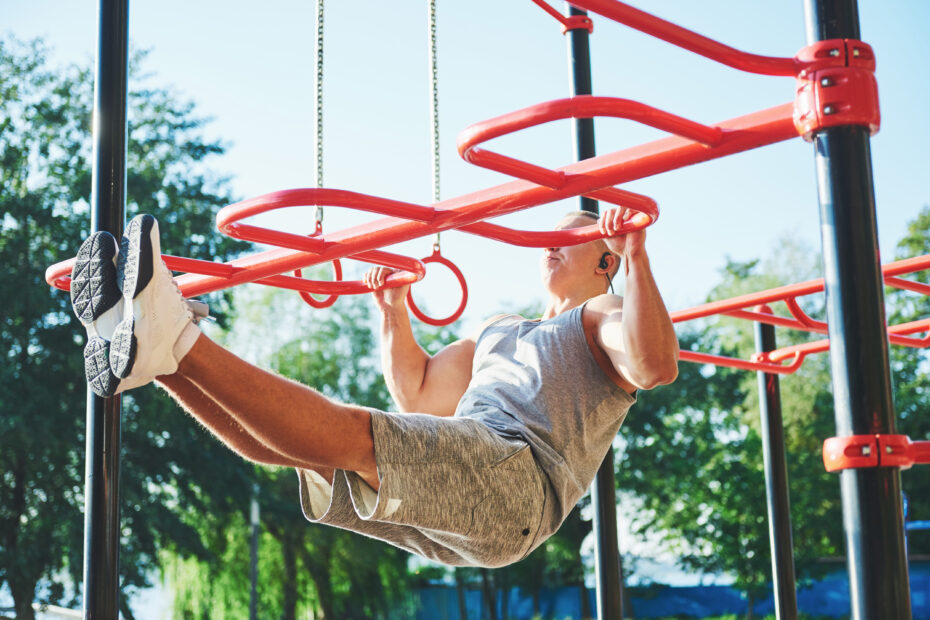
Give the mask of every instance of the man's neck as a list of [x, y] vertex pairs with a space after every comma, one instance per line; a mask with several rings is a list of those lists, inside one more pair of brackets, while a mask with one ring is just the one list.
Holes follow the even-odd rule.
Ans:
[[572, 309], [582, 304], [588, 300], [603, 293], [603, 291], [598, 290], [596, 291], [580, 292], [566, 296], [562, 296], [551, 294], [545, 311], [542, 316], [543, 320], [549, 319]]

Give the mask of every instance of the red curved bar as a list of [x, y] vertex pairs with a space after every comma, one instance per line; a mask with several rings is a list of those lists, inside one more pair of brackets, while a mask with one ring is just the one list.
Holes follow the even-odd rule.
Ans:
[[[371, 291], [362, 281], [332, 281], [310, 280], [299, 277], [280, 274], [265, 276], [256, 276], [246, 268], [232, 263], [220, 263], [162, 254], [162, 259], [171, 271], [184, 272], [188, 275], [208, 276], [212, 281], [231, 281], [236, 278], [242, 281], [235, 283], [252, 282], [303, 292], [328, 295], [359, 294]], [[351, 256], [355, 259], [402, 270], [392, 274], [386, 279], [386, 286], [392, 288], [417, 282], [425, 276], [425, 266], [416, 259], [377, 250], [371, 250]], [[45, 278], [48, 284], [64, 291], [70, 291], [71, 273], [76, 259], [72, 258], [53, 265], [46, 270]], [[184, 275], [177, 278], [184, 297], [194, 297], [206, 291], [191, 291], [189, 286], [184, 285]], [[221, 290], [234, 285], [217, 286], [209, 290]], [[297, 266], [287, 271], [301, 268]]]
[[[714, 150], [676, 136], [576, 163], [560, 168], [571, 180], [564, 188], [554, 189], [523, 181], [516, 181], [440, 202], [432, 206], [435, 214], [430, 221], [422, 221], [429, 217], [428, 207], [389, 202], [388, 207], [398, 206], [419, 220], [406, 220], [393, 216], [326, 235], [321, 238], [323, 246], [319, 252], [306, 252], [281, 248], [235, 259], [228, 264], [235, 268], [231, 276], [187, 275], [177, 278], [185, 295], [194, 296], [332, 260], [354, 255], [360, 252], [462, 227], [495, 217], [550, 202], [595, 191], [613, 185], [792, 138], [797, 136], [791, 117], [791, 105], [787, 104], [718, 124], [725, 131], [721, 143]], [[331, 190], [300, 190], [307, 193], [299, 201], [311, 204], [324, 202], [322, 195], [360, 197], [352, 193], [341, 194]], [[257, 210], [262, 210], [262, 196], [246, 202]], [[368, 210], [385, 212], [384, 204]], [[295, 243], [307, 241], [294, 239]]]
[[437, 215], [434, 208], [347, 191], [322, 188], [303, 188], [275, 192], [236, 203], [223, 208], [217, 215], [217, 228], [225, 234], [234, 238], [307, 252], [320, 252], [326, 244], [323, 236], [310, 237], [241, 223], [243, 219], [282, 208], [314, 206], [338, 206], [425, 222], [431, 221]]
[[412, 286], [408, 291], [406, 298], [407, 304], [411, 311], [417, 318], [423, 322], [433, 326], [444, 326], [450, 324], [460, 318], [467, 304], [468, 296], [468, 291], [466, 281], [464, 275], [458, 267], [452, 262], [440, 254], [437, 246], [433, 253], [428, 257], [422, 259], [422, 263], [438, 263], [442, 264], [451, 270], [458, 280], [462, 291], [462, 297], [459, 305], [455, 311], [447, 317], [441, 318], [434, 318], [430, 317], [420, 310], [413, 299], [412, 290]]
[[[571, 164], [558, 170], [571, 180], [559, 190], [520, 180], [443, 201], [430, 207], [387, 201], [350, 192], [320, 189], [279, 192], [226, 207], [217, 217], [220, 221], [231, 214], [229, 210], [237, 206], [241, 217], [280, 206], [343, 202], [342, 206], [360, 207], [370, 211], [396, 213], [417, 219], [409, 220], [392, 216], [325, 235], [313, 242], [295, 233], [291, 242], [319, 252], [279, 248], [241, 257], [227, 263], [164, 257], [170, 268], [189, 272], [177, 278], [184, 295], [191, 297], [249, 282], [264, 281], [283, 273], [447, 230], [466, 227], [484, 220], [614, 185], [792, 138], [797, 136], [793, 124], [791, 103], [718, 123], [724, 131], [721, 143], [713, 149], [683, 138], [671, 137]], [[66, 261], [48, 268], [46, 280], [57, 287], [67, 289], [72, 262]], [[288, 288], [305, 291], [307, 285], [298, 279], [280, 276]], [[570, 245], [572, 239], [545, 240], [542, 245]], [[479, 229], [479, 234], [510, 234], [499, 229]], [[181, 267], [170, 262], [176, 260], [190, 262]], [[379, 202], [369, 209], [367, 199]], [[537, 233], [523, 233], [529, 241]], [[569, 236], [577, 233], [560, 231]]]
[[[494, 138], [556, 120], [602, 116], [629, 119], [663, 130], [708, 147], [718, 146], [724, 136], [722, 128], [703, 125], [628, 99], [589, 96], [585, 95], [538, 104], [470, 126], [460, 133], [458, 139], [458, 153], [470, 163], [556, 189], [568, 187], [573, 179], [563, 170], [553, 170], [480, 148], [478, 145]], [[643, 197], [615, 188], [605, 188], [595, 192], [580, 192], [589, 197], [638, 210]]]
[[[169, 270], [204, 275], [219, 278], [231, 278], [239, 270], [229, 263], [221, 263], [163, 254], [162, 258]], [[66, 291], [70, 291], [71, 273], [77, 258], [73, 258], [55, 264], [47, 268], [45, 275], [46, 282], [53, 287]]]
[[569, 0], [571, 5], [591, 11], [644, 33], [715, 61], [745, 72], [776, 76], [795, 76], [805, 65], [793, 58], [772, 57], [753, 54], [741, 51], [718, 42], [707, 37], [615, 0]]
[[[670, 313], [673, 322], [677, 323], [719, 315], [760, 322], [812, 333], [827, 334], [827, 323], [810, 318], [799, 306], [797, 297], [823, 292], [824, 284], [821, 279], [794, 284], [705, 304], [688, 309]], [[785, 347], [763, 354], [755, 354], [750, 361], [740, 359], [691, 351], [681, 351], [681, 360], [742, 369], [782, 374], [788, 374], [797, 370], [808, 355], [828, 351], [830, 346], [828, 338]], [[882, 269], [884, 281], [890, 286], [925, 294], [930, 293], [930, 286], [897, 277], [903, 274], [930, 269], [930, 254], [886, 264]], [[930, 318], [887, 326], [888, 339], [892, 344], [914, 348], [930, 347]], [[757, 307], [758, 305], [783, 301], [794, 318], [776, 315]], [[923, 332], [923, 337], [911, 336]]]
[[[423, 262], [413, 258], [377, 250], [371, 250], [353, 255], [349, 258], [373, 264], [385, 266], [400, 270], [386, 277], [384, 288], [392, 288], [412, 284], [423, 279], [426, 270]], [[372, 292], [362, 280], [344, 281], [311, 280], [287, 275], [275, 275], [253, 280], [258, 283], [310, 293], [332, 295], [341, 295], [362, 294]]]
[[[604, 238], [596, 225], [553, 231], [527, 231], [513, 229], [487, 222], [480, 222], [459, 227], [458, 230], [491, 239], [523, 247], [560, 247], [574, 245]], [[639, 212], [621, 227], [622, 232], [644, 228], [652, 223], [658, 218], [659, 212], [656, 202], [647, 196], [615, 188], [610, 189], [622, 195], [629, 206]], [[597, 198], [602, 192], [592, 192], [590, 196]]]

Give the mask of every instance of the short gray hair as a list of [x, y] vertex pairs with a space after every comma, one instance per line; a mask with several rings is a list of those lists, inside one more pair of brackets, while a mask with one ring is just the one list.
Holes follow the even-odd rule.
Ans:
[[[566, 213], [563, 217], [563, 219], [571, 217], [588, 217], [596, 221], [599, 221], [599, 214], [588, 210], [576, 210]], [[616, 267], [609, 272], [608, 273], [608, 280], [612, 281], [619, 271], [621, 264], [620, 257], [615, 254], [613, 255], [617, 257]]]

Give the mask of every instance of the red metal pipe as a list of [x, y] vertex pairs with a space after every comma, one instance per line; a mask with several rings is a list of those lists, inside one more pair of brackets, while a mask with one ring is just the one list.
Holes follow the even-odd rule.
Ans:
[[[727, 316], [771, 324], [814, 333], [827, 333], [826, 323], [812, 319], [801, 309], [797, 302], [798, 297], [822, 292], [825, 287], [821, 279], [781, 287], [710, 303], [671, 313], [672, 320], [676, 323], [722, 314]], [[755, 354], [751, 360], [746, 360], [691, 351], [681, 351], [681, 360], [749, 370], [787, 374], [797, 370], [807, 355], [824, 352], [831, 347], [828, 338], [776, 349], [763, 355]], [[885, 265], [882, 270], [885, 282], [891, 286], [923, 293], [930, 288], [897, 276], [930, 268], [930, 254], [922, 256], [898, 261]], [[887, 327], [888, 339], [892, 344], [914, 348], [930, 347], [930, 318]], [[794, 318], [781, 317], [767, 312], [760, 311], [755, 305], [784, 301]], [[912, 337], [908, 335], [927, 331], [923, 337]]]
[[707, 37], [615, 0], [570, 0], [570, 4], [596, 13], [644, 33], [720, 63], [746, 72], [777, 76], [796, 76], [805, 65], [793, 58], [772, 57], [753, 54], [741, 51], [718, 42]]
[[[761, 304], [771, 303], [794, 297], [799, 297], [824, 291], [824, 279], [819, 279], [775, 288], [768, 290], [713, 302], [670, 313], [673, 322], [682, 322], [710, 316]], [[913, 258], [900, 260], [886, 265], [882, 269], [886, 282], [891, 277], [914, 272], [930, 268], [930, 254]], [[888, 283], [894, 285], [894, 280]]]

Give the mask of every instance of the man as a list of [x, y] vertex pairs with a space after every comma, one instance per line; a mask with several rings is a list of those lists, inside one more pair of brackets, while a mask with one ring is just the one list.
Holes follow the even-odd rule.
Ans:
[[[252, 461], [297, 468], [302, 507], [308, 519], [377, 537], [430, 559], [452, 565], [501, 566], [520, 560], [554, 532], [590, 484], [637, 391], [672, 382], [677, 375], [678, 342], [649, 268], [644, 230], [615, 236], [627, 216], [623, 209], [609, 209], [597, 221], [605, 240], [543, 251], [541, 270], [549, 301], [543, 317], [532, 321], [508, 314], [489, 320], [476, 335], [451, 344], [431, 358], [416, 344], [404, 303], [405, 288], [381, 289], [390, 269], [374, 268], [364, 277], [381, 312], [384, 375], [401, 414], [334, 402], [312, 389], [246, 363], [202, 335], [160, 256], [157, 221], [145, 214], [130, 221], [119, 249], [108, 233], [97, 233], [83, 243], [73, 272], [72, 300], [89, 336], [84, 358], [92, 389], [105, 396], [157, 380], [180, 404], [234, 451]], [[605, 293], [622, 260], [625, 267], [625, 299]], [[589, 225], [596, 216], [579, 211], [563, 218], [558, 229]]]

